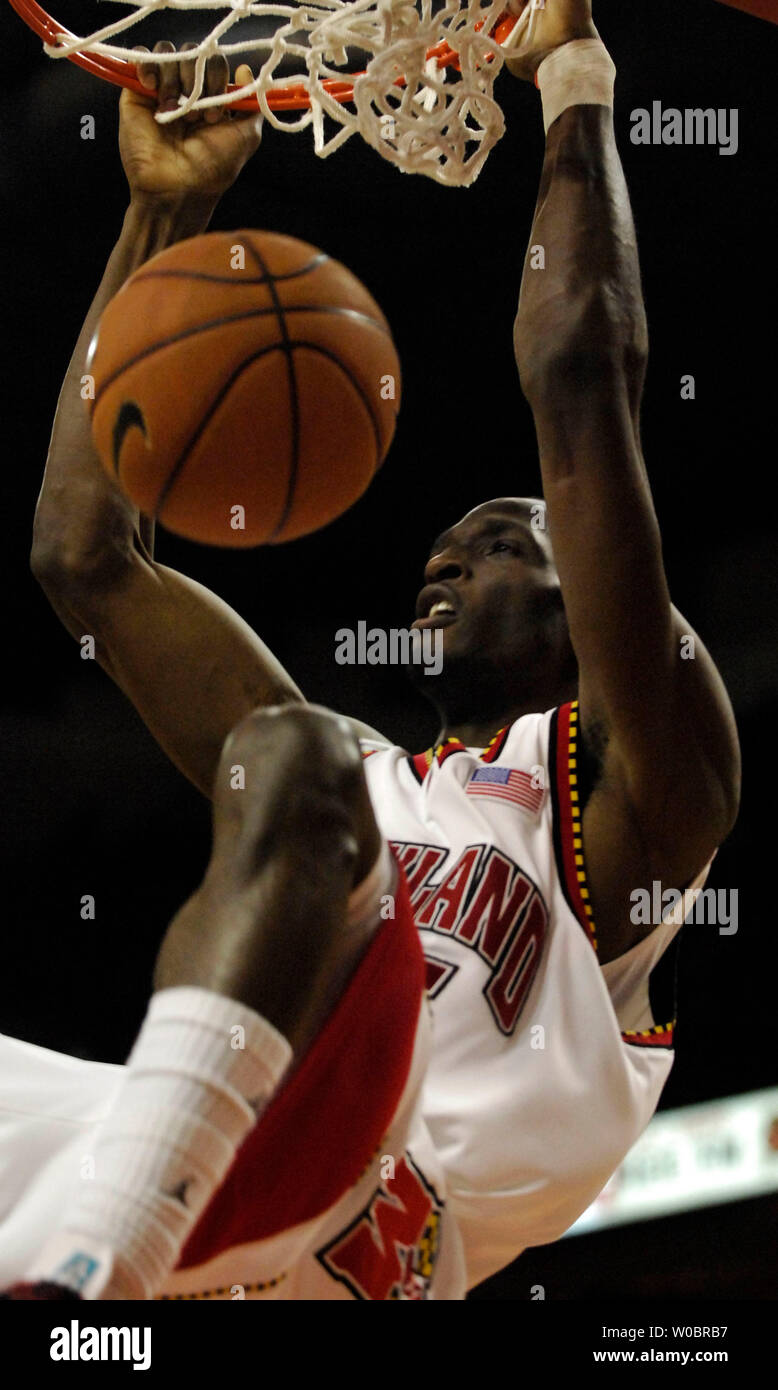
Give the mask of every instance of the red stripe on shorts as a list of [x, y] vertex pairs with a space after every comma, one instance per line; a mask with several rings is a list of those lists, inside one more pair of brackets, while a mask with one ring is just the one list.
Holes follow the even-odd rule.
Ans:
[[377, 1150], [399, 1104], [409, 1074], [425, 980], [424, 959], [403, 873], [398, 867], [394, 917], [380, 927], [333, 1013], [300, 1065], [243, 1144], [233, 1164], [184, 1247], [177, 1268], [196, 1267], [231, 1247], [266, 1239], [323, 1213], [357, 1182]]

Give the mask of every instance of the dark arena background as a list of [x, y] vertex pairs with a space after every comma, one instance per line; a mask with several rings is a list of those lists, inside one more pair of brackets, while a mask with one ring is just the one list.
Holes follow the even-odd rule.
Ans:
[[[674, 600], [708, 644], [734, 701], [745, 760], [740, 822], [714, 862], [710, 885], [738, 894], [738, 930], [725, 936], [712, 926], [687, 926], [679, 959], [677, 1058], [659, 1113], [773, 1089], [761, 1102], [757, 1183], [740, 1177], [739, 1133], [710, 1119], [708, 1157], [696, 1153], [680, 1203], [639, 1220], [599, 1226], [529, 1253], [470, 1296], [482, 1300], [774, 1299], [778, 1168], [778, 1015], [771, 786], [778, 704], [775, 440], [776, 85], [778, 25], [707, 0], [598, 0], [594, 18], [617, 64], [616, 129], [636, 217], [651, 344], [642, 434]], [[43, 55], [40, 42], [3, 3], [2, 173], [4, 386], [2, 495], [5, 671], [1, 699], [3, 944], [0, 968], [0, 1031], [83, 1057], [123, 1062], [145, 1012], [155, 954], [169, 918], [202, 876], [209, 848], [209, 807], [165, 759], [126, 700], [62, 629], [28, 570], [32, 521], [59, 387], [77, 333], [121, 225], [127, 195], [116, 142], [118, 89]], [[315, 159], [310, 131], [293, 137], [266, 127], [262, 148], [218, 208], [213, 229], [252, 227], [285, 232], [323, 247], [363, 279], [390, 319], [404, 368], [404, 396], [395, 443], [369, 493], [345, 517], [313, 537], [277, 548], [235, 553], [200, 547], [157, 532], [157, 556], [216, 590], [259, 632], [312, 700], [363, 718], [414, 752], [427, 747], [437, 731], [434, 716], [394, 668], [341, 667], [333, 659], [338, 628], [409, 626], [427, 544], [469, 508], [492, 495], [537, 493], [539, 473], [531, 415], [521, 395], [512, 350], [512, 327], [542, 160], [543, 132], [538, 93], [504, 71], [496, 86], [509, 127], [472, 189], [448, 189], [398, 172], [356, 138], [325, 162]], [[630, 112], [656, 101], [666, 107], [738, 110], [738, 149], [631, 144]], [[95, 140], [79, 138], [82, 115], [94, 115]], [[95, 897], [95, 920], [80, 917], [83, 894]], [[702, 1198], [705, 1163], [722, 1171]], [[682, 399], [681, 378], [694, 376], [695, 399]]]

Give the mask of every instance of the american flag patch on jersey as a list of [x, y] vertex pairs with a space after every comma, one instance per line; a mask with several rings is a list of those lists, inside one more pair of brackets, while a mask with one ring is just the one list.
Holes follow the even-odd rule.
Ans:
[[486, 796], [513, 803], [535, 814], [540, 810], [545, 794], [544, 789], [533, 784], [533, 777], [529, 772], [500, 767], [486, 767], [475, 770], [465, 788], [467, 794], [474, 796]]

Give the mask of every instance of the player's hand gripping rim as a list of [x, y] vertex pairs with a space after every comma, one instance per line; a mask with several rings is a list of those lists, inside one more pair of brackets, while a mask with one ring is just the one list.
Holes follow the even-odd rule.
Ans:
[[[254, 113], [234, 112], [224, 105], [188, 112], [179, 120], [161, 124], [154, 119], [156, 113], [176, 110], [180, 96], [189, 96], [194, 88], [195, 61], [182, 56], [196, 44], [183, 44], [178, 62], [154, 63], [153, 53], [176, 53], [175, 46], [167, 40], [158, 42], [146, 61], [138, 64], [138, 79], [148, 91], [148, 97], [126, 89], [121, 93], [119, 145], [133, 200], [144, 204], [178, 202], [191, 198], [217, 199], [229, 188], [262, 139], [262, 117]], [[206, 62], [203, 95], [210, 96], [223, 94], [229, 82], [229, 68], [225, 54], [210, 55]], [[234, 76], [237, 83], [243, 86], [255, 80], [250, 66], [241, 63]]]

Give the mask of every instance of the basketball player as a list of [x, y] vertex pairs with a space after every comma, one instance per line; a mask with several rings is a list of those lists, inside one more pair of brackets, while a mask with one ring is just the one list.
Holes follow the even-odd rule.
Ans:
[[[0, 1277], [32, 1280], [14, 1295], [87, 1297], [230, 1296], [243, 1283], [254, 1297], [457, 1297], [529, 1246], [556, 1239], [595, 1197], [650, 1119], [671, 1065], [673, 1001], [652, 997], [652, 969], [677, 932], [683, 915], [647, 926], [631, 921], [631, 893], [654, 883], [681, 891], [698, 887], [737, 813], [740, 759], [731, 707], [708, 652], [670, 602], [638, 430], [647, 345], [634, 230], [612, 127], [613, 66], [595, 31], [588, 0], [551, 0], [534, 15], [531, 41], [510, 64], [521, 79], [538, 77], [548, 141], [530, 246], [544, 248], [545, 269], [526, 263], [515, 330], [518, 371], [537, 426], [545, 503], [508, 497], [479, 506], [433, 541], [415, 625], [441, 628], [445, 660], [431, 688], [442, 725], [435, 747], [414, 758], [363, 726], [312, 707], [254, 634], [211, 593], [153, 560], [150, 531], [111, 485], [94, 457], [78, 388], [88, 342], [102, 307], [149, 254], [205, 228], [213, 207], [259, 139], [248, 120], [159, 130], [152, 100], [122, 93], [120, 146], [132, 193], [129, 213], [63, 386], [36, 522], [33, 568], [69, 631], [96, 633], [98, 656], [179, 768], [214, 802], [214, 853], [202, 885], [170, 925], [156, 968], [152, 1004], [126, 1069], [100, 1068], [25, 1047], [20, 1064], [48, 1121], [35, 1134], [58, 1200], [69, 1182], [73, 1195], [46, 1243], [57, 1209], [30, 1164], [0, 1231], [14, 1242]], [[51, 1137], [54, 1097], [95, 1164], [80, 1183], [73, 1146]], [[155, 99], [164, 105], [192, 80], [185, 63], [161, 67]], [[430, 1052], [420, 1003], [419, 938], [424, 949], [434, 1034]], [[245, 767], [245, 791], [230, 790], [230, 768]], [[246, 1045], [235, 1052], [225, 1040], [237, 1028]], [[227, 78], [213, 63], [212, 91]]]

